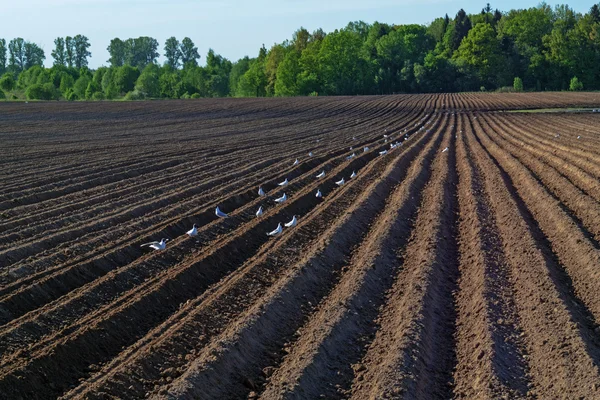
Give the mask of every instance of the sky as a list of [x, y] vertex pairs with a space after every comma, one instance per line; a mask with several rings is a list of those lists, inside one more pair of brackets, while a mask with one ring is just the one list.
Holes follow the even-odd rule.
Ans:
[[[200, 64], [204, 66], [205, 56], [209, 48], [234, 62], [246, 55], [254, 58], [262, 44], [268, 47], [292, 37], [293, 32], [302, 26], [310, 31], [320, 28], [327, 32], [346, 26], [348, 22], [360, 20], [370, 23], [377, 21], [392, 24], [406, 24], [411, 23], [426, 24], [447, 13], [452, 18], [461, 7], [468, 13], [479, 13], [486, 3], [472, 0], [457, 1], [439, 0], [254, 0], [76, 0], [0, 0], [2, 20], [0, 27], [0, 37], [8, 41], [17, 36], [36, 43], [44, 49], [46, 56], [45, 65], [51, 67], [53, 60], [50, 54], [54, 46], [53, 42], [56, 37], [74, 36], [80, 34], [86, 35], [91, 43], [89, 65], [91, 69], [108, 64], [109, 53], [106, 49], [111, 39], [118, 37], [124, 40], [131, 37], [148, 36], [156, 38], [159, 43], [160, 63], [164, 62], [163, 51], [164, 41], [173, 35], [180, 41], [187, 36], [193, 40], [201, 55]], [[505, 0], [500, 4], [491, 3], [491, 7], [506, 11], [515, 8], [526, 8], [538, 5], [540, 1], [518, 0]], [[579, 0], [566, 3], [578, 12], [587, 12], [593, 3]], [[566, 2], [546, 1], [552, 6]]]

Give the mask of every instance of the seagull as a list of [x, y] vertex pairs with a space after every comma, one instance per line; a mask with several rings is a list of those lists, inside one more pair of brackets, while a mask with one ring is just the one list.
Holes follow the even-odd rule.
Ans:
[[258, 194], [260, 196], [265, 196], [265, 192], [263, 191], [262, 187], [259, 187]]
[[141, 247], [148, 246], [155, 250], [164, 250], [166, 247], [166, 242], [170, 239], [167, 239], [163, 238], [160, 242], [156, 241], [147, 243], [146, 244], [142, 244]]
[[193, 228], [185, 233], [190, 237], [194, 237], [197, 236], [197, 229], [196, 224], [193, 224]]
[[323, 170], [320, 174], [316, 175], [316, 178], [321, 178], [325, 177], [325, 171]]
[[215, 212], [216, 216], [220, 217], [221, 218], [227, 218], [228, 216], [228, 214], [224, 213], [220, 210], [218, 206], [217, 205]]
[[387, 150], [382, 150], [384, 151], [380, 151], [379, 154], [382, 155], [386, 155], [387, 154]]
[[287, 183], [289, 183], [287, 178], [282, 182], [277, 185], [280, 186], [285, 186], [289, 184]]
[[299, 162], [297, 158], [293, 164], [293, 166], [295, 166], [299, 164]]
[[318, 198], [322, 198], [322, 194], [319, 189], [318, 190], [315, 196]]
[[363, 152], [365, 152], [369, 151], [369, 147], [364, 147]]
[[580, 139], [581, 137], [582, 136], [577, 136], [577, 139]]
[[442, 152], [442, 153], [447, 151], [448, 149], [448, 147], [446, 147]]
[[312, 151], [311, 153], [310, 151], [308, 154], [309, 157], [312, 157], [313, 155]]
[[272, 231], [267, 233], [268, 236], [275, 236], [279, 235], [282, 231], [282, 228], [281, 223], [279, 223], [276, 229]]
[[275, 201], [275, 202], [280, 203], [282, 203], [287, 200], [287, 197], [285, 193], [280, 198], [276, 198]]
[[343, 177], [340, 181], [335, 182], [338, 186], [342, 186], [345, 182]]
[[286, 223], [285, 222], [285, 226], [291, 228], [291, 227], [295, 227], [297, 224], [297, 219], [295, 214], [290, 222]]
[[388, 136], [389, 135], [385, 134], [384, 133], [383, 138], [387, 138]]
[[351, 179], [356, 177], [356, 174], [354, 170], [350, 177]]
[[354, 153], [346, 157], [346, 159], [351, 159], [355, 157], [357, 155]]
[[258, 212], [257, 210], [256, 214], [257, 219], [258, 217], [262, 217], [263, 213], [262, 206], [261, 206], [259, 207], [258, 208]]
[[352, 140], [356, 140], [356, 138], [357, 137], [353, 136]]
[[353, 150], [353, 149], [352, 145], [349, 149], [349, 150]]

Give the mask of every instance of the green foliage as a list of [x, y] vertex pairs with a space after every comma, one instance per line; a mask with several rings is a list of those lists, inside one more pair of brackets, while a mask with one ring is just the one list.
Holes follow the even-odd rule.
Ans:
[[55, 48], [51, 53], [51, 55], [54, 59], [54, 65], [58, 65], [65, 66], [66, 64], [65, 39], [60, 37], [59, 37], [54, 40]]
[[84, 75], [78, 78], [75, 82], [72, 89], [75, 94], [76, 94], [78, 99], [85, 99], [86, 97], [86, 91], [88, 86], [91, 81], [91, 80], [90, 76]]
[[519, 77], [515, 77], [514, 80], [513, 87], [516, 92], [521, 92], [524, 90], [523, 83], [522, 79]]
[[583, 90], [583, 83], [575, 76], [570, 80], [569, 89], [571, 91], [579, 91]]
[[182, 54], [180, 48], [180, 43], [175, 37], [171, 37], [166, 40], [164, 48], [165, 53], [164, 53], [166, 60], [167, 58], [166, 64], [170, 66], [171, 68], [176, 69], [179, 67]]
[[0, 99], [2, 99], [2, 100], [6, 98], [6, 96], [4, 92], [0, 90]]
[[200, 59], [200, 56], [198, 52], [198, 48], [194, 44], [192, 40], [188, 37], [185, 37], [182, 41], [180, 45], [181, 61], [184, 66], [190, 64], [194, 66], [198, 66], [198, 59]]
[[123, 66], [116, 68], [113, 75], [113, 81], [115, 85], [117, 93], [127, 93], [133, 90], [135, 86], [136, 81], [140, 74], [140, 71], [136, 68], [129, 65], [123, 65]]
[[12, 91], [16, 87], [16, 83], [11, 73], [5, 73], [0, 79], [0, 89], [4, 91]]
[[144, 94], [136, 90], [134, 90], [129, 92], [125, 95], [124, 100], [129, 101], [142, 100], [146, 99], [145, 98]]
[[101, 85], [93, 80], [90, 80], [85, 91], [85, 98], [88, 99], [92, 99], [95, 94], [97, 93], [101, 93]]
[[33, 84], [28, 86], [25, 92], [26, 97], [30, 100], [58, 100], [59, 94], [53, 84], [49, 83], [43, 84]]
[[7, 51], [6, 40], [2, 38], [0, 38], [0, 74], [2, 74], [6, 71], [7, 63]]
[[159, 68], [154, 64], [149, 64], [144, 70], [137, 80], [136, 82], [135, 89], [138, 92], [142, 93], [144, 97], [148, 97], [155, 98], [160, 96], [159, 72]]

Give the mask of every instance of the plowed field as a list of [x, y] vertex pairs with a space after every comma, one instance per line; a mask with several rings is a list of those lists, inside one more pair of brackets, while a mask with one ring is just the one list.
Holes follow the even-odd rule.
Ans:
[[[600, 113], [507, 113], [509, 109], [600, 107], [600, 93], [543, 93], [539, 94], [459, 94], [324, 98], [246, 99], [111, 103], [0, 103], [0, 399], [132, 399], [136, 398], [183, 399], [377, 399], [381, 398], [434, 399], [600, 398]], [[271, 238], [265, 234], [298, 215], [298, 224]], [[139, 245], [168, 237], [167, 249], [156, 251]], [[199, 228], [196, 238], [185, 235], [194, 223]], [[217, 218], [217, 206], [230, 218]], [[285, 193], [287, 202], [273, 201]]]

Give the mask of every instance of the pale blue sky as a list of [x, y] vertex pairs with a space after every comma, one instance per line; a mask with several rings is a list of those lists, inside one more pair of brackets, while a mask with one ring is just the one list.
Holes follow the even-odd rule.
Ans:
[[[426, 24], [447, 12], [452, 18], [461, 7], [469, 13], [479, 12], [487, 1], [411, 0], [256, 0], [251, 1], [231, 0], [39, 0], [0, 0], [2, 15], [0, 35], [8, 41], [16, 36], [38, 43], [46, 51], [46, 66], [52, 65], [53, 38], [83, 34], [90, 39], [92, 56], [90, 62], [91, 69], [106, 64], [109, 57], [106, 48], [113, 37], [124, 39], [141, 36], [152, 36], [160, 42], [159, 51], [162, 55], [165, 40], [172, 35], [181, 40], [185, 35], [191, 38], [199, 49], [202, 65], [209, 47], [230, 60], [234, 61], [246, 55], [255, 56], [263, 42], [268, 49], [273, 44], [290, 38], [295, 30], [302, 26], [312, 31], [320, 27], [327, 32], [343, 27], [350, 21], [362, 20], [369, 23], [376, 21], [399, 24], [412, 23]], [[539, 1], [509, 0], [496, 3], [491, 2], [491, 7], [506, 11], [512, 8], [525, 8], [538, 5]], [[593, 3], [579, 0], [567, 3], [577, 11], [586, 13]], [[551, 6], [565, 3], [548, 1]], [[161, 54], [160, 62], [165, 61]]]

